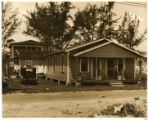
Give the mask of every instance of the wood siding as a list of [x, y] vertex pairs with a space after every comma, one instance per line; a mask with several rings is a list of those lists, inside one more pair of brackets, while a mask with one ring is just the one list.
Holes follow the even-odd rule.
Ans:
[[85, 57], [103, 57], [118, 58], [116, 57], [121, 58], [129, 58], [138, 57], [136, 55], [130, 52], [129, 51], [122, 48], [118, 46], [111, 43], [111, 44], [104, 46], [100, 48], [98, 48], [89, 52], [85, 53], [80, 56]]
[[[66, 55], [63, 55], [63, 70], [62, 67], [62, 54], [58, 54], [60, 55], [56, 55], [48, 56], [47, 59], [47, 63], [48, 61], [47, 65], [48, 63], [47, 70], [47, 75], [46, 73], [47, 78], [56, 79], [58, 79], [62, 81], [66, 81]], [[55, 63], [54, 62], [54, 56], [55, 58]], [[55, 65], [54, 67], [54, 63]], [[55, 69], [53, 68], [55, 67]]]

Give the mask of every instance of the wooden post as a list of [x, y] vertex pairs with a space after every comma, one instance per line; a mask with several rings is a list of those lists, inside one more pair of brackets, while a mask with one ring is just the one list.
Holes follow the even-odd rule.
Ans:
[[[14, 46], [12, 46], [12, 54], [11, 58], [14, 58]], [[10, 55], [11, 55], [11, 54], [10, 53]]]
[[67, 77], [66, 86], [70, 85], [70, 72], [69, 65], [70, 67], [69, 55], [69, 51], [67, 54]]
[[125, 58], [122, 58], [122, 66], [123, 64], [122, 71], [122, 80], [125, 80]]
[[96, 69], [96, 80], [98, 80], [98, 66], [97, 62], [98, 64], [98, 59], [96, 57], [96, 67], [95, 65]]

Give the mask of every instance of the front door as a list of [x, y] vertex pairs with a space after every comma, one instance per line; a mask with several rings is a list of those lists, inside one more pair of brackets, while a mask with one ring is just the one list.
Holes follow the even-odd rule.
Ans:
[[117, 79], [117, 59], [113, 58], [109, 58], [107, 63], [108, 73], [108, 78], [111, 79]]

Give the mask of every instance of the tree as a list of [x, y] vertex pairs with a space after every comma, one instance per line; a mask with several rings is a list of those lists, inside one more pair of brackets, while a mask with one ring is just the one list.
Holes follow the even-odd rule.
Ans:
[[17, 28], [20, 24], [21, 22], [18, 17], [17, 14], [18, 16], [18, 10], [16, 9], [12, 9], [12, 3], [8, 2], [2, 2], [2, 48], [5, 49], [7, 48], [10, 43], [14, 41], [14, 40], [9, 38], [15, 33]]
[[72, 18], [70, 14], [69, 15], [70, 10], [74, 7], [70, 2], [63, 2], [60, 4], [59, 4], [55, 2], [50, 2], [43, 6], [39, 6], [36, 2], [35, 9], [35, 10], [31, 12], [28, 11], [28, 15], [25, 16], [27, 20], [26, 23], [27, 23], [27, 27], [25, 31], [23, 32], [26, 34], [37, 38], [43, 42], [56, 46], [56, 47], [61, 49], [64, 45], [69, 43], [70, 39], [67, 38], [71, 38], [72, 28], [67, 21]]
[[98, 9], [96, 5], [92, 5], [88, 4], [87, 5], [81, 12], [79, 9], [77, 13], [76, 11], [75, 18], [73, 21], [75, 28], [76, 32], [75, 30], [75, 38], [82, 42], [88, 41], [92, 41], [96, 39], [96, 31], [98, 20]]
[[8, 2], [2, 2], [2, 59], [3, 65], [2, 63], [3, 71], [3, 75], [6, 75], [8, 72], [8, 65], [10, 53], [8, 47], [10, 44], [10, 43], [14, 41], [15, 40], [11, 39], [11, 36], [15, 33], [17, 28], [20, 24], [21, 22], [18, 17], [17, 14], [18, 16], [18, 11], [17, 9], [13, 9], [12, 7], [12, 3]]
[[115, 19], [113, 18], [117, 15], [113, 12], [112, 12], [115, 2], [109, 2], [105, 5], [101, 5], [101, 7], [99, 9], [99, 15], [100, 13], [99, 18], [99, 26], [97, 31], [98, 35], [98, 39], [103, 38], [110, 38], [108, 39], [114, 38], [115, 34], [116, 36], [116, 32], [115, 28], [116, 24], [120, 18]]
[[123, 44], [124, 44], [128, 47], [132, 49], [136, 46], [137, 46], [143, 41], [147, 38], [144, 38], [147, 36], [145, 36], [146, 34], [146, 29], [145, 32], [142, 34], [140, 34], [138, 30], [140, 21], [138, 19], [136, 15], [133, 19], [132, 16], [128, 13], [126, 11], [122, 21], [121, 25], [119, 25], [118, 32], [117, 36], [116, 36], [118, 41]]

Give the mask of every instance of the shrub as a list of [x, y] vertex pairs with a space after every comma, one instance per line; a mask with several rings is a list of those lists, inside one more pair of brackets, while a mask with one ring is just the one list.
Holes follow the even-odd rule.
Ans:
[[[112, 115], [124, 117], [130, 116], [135, 117], [144, 117], [145, 115], [144, 111], [142, 111], [140, 110], [138, 105], [127, 103], [125, 104], [116, 104], [109, 106], [105, 109], [101, 111], [101, 114], [104, 115]], [[117, 109], [116, 112], [115, 113], [115, 108], [116, 110], [118, 107], [118, 111]]]

